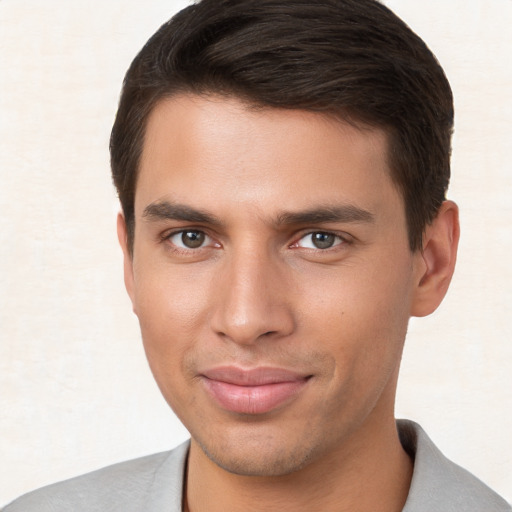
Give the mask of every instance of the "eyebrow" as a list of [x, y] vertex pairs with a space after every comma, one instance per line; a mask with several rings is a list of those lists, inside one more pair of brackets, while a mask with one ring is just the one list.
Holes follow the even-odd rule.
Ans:
[[[352, 223], [374, 223], [375, 217], [371, 212], [351, 204], [345, 204], [341, 205], [316, 207], [308, 210], [293, 212], [282, 212], [277, 215], [273, 223], [278, 226], [283, 225], [295, 225], [316, 224], [333, 222]], [[223, 222], [216, 216], [205, 210], [195, 208], [182, 204], [163, 200], [149, 204], [143, 211], [142, 217], [150, 221], [167, 220], [176, 220], [180, 221], [207, 224], [215, 226], [222, 226]]]
[[277, 224], [313, 224], [333, 222], [354, 223], [373, 223], [375, 219], [374, 215], [368, 211], [351, 204], [313, 208], [309, 210], [294, 212], [286, 212], [280, 213], [277, 217]]
[[221, 225], [222, 223], [217, 217], [206, 211], [181, 204], [167, 201], [160, 201], [149, 204], [144, 210], [142, 216], [143, 218], [151, 221], [166, 220], [176, 220], [188, 222], [194, 222], [215, 225]]

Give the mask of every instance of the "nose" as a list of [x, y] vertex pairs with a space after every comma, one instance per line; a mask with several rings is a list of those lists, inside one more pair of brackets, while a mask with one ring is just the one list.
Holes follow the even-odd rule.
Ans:
[[293, 332], [295, 324], [292, 308], [292, 299], [286, 276], [286, 272], [279, 263], [277, 257], [262, 251], [246, 250], [233, 254], [224, 261], [222, 269], [215, 279], [215, 308], [211, 318], [211, 325], [216, 334], [237, 344], [250, 345], [262, 339], [278, 339], [289, 335]]

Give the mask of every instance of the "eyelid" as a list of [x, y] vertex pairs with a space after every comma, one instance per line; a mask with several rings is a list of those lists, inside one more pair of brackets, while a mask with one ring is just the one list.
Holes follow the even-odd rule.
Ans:
[[[350, 235], [332, 230], [326, 229], [309, 229], [309, 230], [301, 232], [299, 236], [295, 237], [295, 241], [289, 246], [292, 248], [300, 248], [322, 252], [326, 252], [330, 250], [335, 250], [341, 246], [352, 243], [353, 239]], [[336, 243], [332, 246], [324, 249], [312, 247], [303, 247], [299, 245], [300, 241], [307, 237], [319, 233], [328, 235], [332, 235], [338, 239], [338, 243]]]
[[[188, 227], [181, 227], [183, 228], [178, 228], [167, 231], [161, 234], [160, 241], [172, 245], [173, 250], [177, 251], [194, 252], [211, 247], [220, 247], [219, 243], [215, 241], [215, 238], [210, 235], [204, 228]], [[178, 245], [171, 240], [174, 236], [179, 235], [186, 232], [196, 232], [201, 233], [205, 235], [205, 243], [199, 247], [195, 248], [190, 248], [183, 246]]]
[[[218, 248], [222, 246], [214, 237], [208, 233], [208, 230], [201, 227], [182, 227], [169, 230], [164, 232], [159, 236], [160, 242], [168, 243], [177, 251], [194, 252], [211, 247]], [[299, 234], [294, 237], [294, 241], [288, 246], [291, 248], [301, 248], [314, 251], [327, 252], [330, 250], [335, 250], [341, 246], [353, 243], [353, 237], [347, 233], [333, 230], [316, 228], [318, 229], [314, 229], [302, 230]], [[204, 234], [207, 242], [199, 247], [195, 248], [182, 247], [171, 241], [172, 237], [182, 234], [185, 232], [198, 232]], [[301, 240], [316, 233], [320, 233], [333, 236], [337, 239], [337, 243], [330, 247], [324, 249], [312, 247], [303, 247], [299, 245]]]

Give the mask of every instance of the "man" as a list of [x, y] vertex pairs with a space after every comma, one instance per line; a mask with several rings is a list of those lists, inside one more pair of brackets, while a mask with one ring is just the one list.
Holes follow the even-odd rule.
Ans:
[[127, 73], [111, 140], [112, 172], [124, 212], [118, 218], [118, 235], [124, 253], [126, 286], [139, 320], [148, 361], [163, 395], [191, 433], [191, 441], [173, 451], [113, 466], [27, 495], [6, 508], [7, 512], [38, 510], [201, 511], [269, 510], [371, 511], [505, 511], [511, 508], [476, 478], [444, 458], [417, 424], [394, 421], [394, 400], [400, 360], [409, 317], [430, 315], [442, 301], [453, 273], [459, 232], [457, 206], [446, 199], [453, 114], [451, 90], [442, 70], [425, 44], [385, 7], [373, 0], [224, 0], [203, 0], [179, 13], [149, 40]]

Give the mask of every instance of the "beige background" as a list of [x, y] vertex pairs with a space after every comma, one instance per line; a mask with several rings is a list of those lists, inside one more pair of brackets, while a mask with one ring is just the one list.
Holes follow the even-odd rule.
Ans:
[[[187, 2], [124, 0], [0, 0], [0, 505], [30, 489], [125, 459], [172, 447], [188, 436], [161, 398], [146, 365], [135, 320], [123, 288], [120, 255], [114, 232], [117, 203], [110, 181], [107, 144], [122, 77], [134, 54], [157, 27]], [[430, 45], [445, 68], [455, 91], [457, 112], [451, 195], [460, 204], [463, 229], [458, 270], [451, 290], [441, 310], [430, 318], [412, 321], [398, 396], [397, 415], [419, 420], [445, 453], [512, 500], [512, 245], [511, 98], [512, 0], [388, 0], [387, 4], [403, 17]]]

